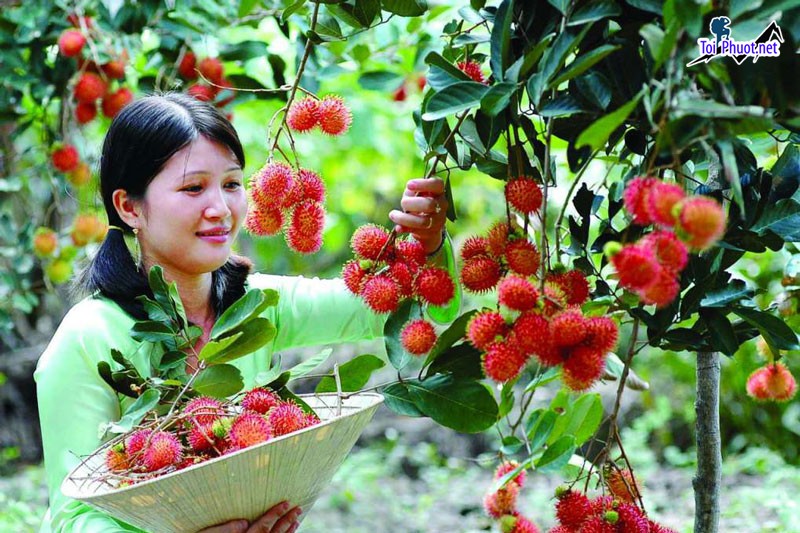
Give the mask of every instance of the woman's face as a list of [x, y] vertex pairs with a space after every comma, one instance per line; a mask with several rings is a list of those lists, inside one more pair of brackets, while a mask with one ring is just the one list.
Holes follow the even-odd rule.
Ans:
[[198, 275], [214, 271], [226, 262], [231, 252], [231, 247], [246, 214], [247, 200], [243, 184], [242, 170], [235, 156], [226, 146], [201, 137], [174, 154], [147, 187], [142, 205], [142, 213], [138, 236], [146, 267], [158, 264], [174, 275]]

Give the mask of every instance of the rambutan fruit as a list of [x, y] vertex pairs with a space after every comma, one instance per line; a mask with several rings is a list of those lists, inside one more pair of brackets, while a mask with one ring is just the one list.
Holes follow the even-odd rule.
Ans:
[[413, 238], [401, 240], [395, 240], [395, 247], [398, 258], [408, 264], [413, 264], [419, 266], [423, 266], [427, 260], [427, 256], [423, 244]]
[[306, 416], [302, 409], [293, 402], [289, 401], [287, 402], [282, 402], [269, 412], [268, 417], [274, 436], [277, 437], [297, 431], [306, 427]]
[[191, 425], [210, 425], [220, 417], [224, 413], [221, 402], [214, 398], [206, 396], [200, 396], [189, 401], [183, 409], [183, 413], [187, 418]]
[[517, 498], [520, 489], [515, 483], [509, 483], [504, 487], [495, 492], [487, 494], [484, 499], [484, 508], [488, 516], [498, 519], [506, 515], [512, 514], [516, 509]]
[[539, 533], [539, 530], [535, 524], [529, 519], [521, 515], [517, 514], [516, 516], [512, 515], [506, 515], [501, 523], [501, 531], [504, 533]]
[[108, 448], [105, 455], [105, 464], [108, 470], [112, 472], [123, 472], [129, 469], [130, 465], [126, 454], [123, 450], [116, 446]]
[[125, 59], [128, 55], [123, 55], [123, 57], [116, 59], [112, 59], [101, 66], [102, 72], [110, 79], [116, 79], [120, 80], [125, 78]]
[[[496, 468], [494, 475], [494, 479], [499, 479], [519, 467], [519, 463], [515, 461], [505, 461]], [[526, 479], [526, 470], [522, 469], [509, 483], [516, 483], [520, 489], [524, 487]]]
[[318, 108], [319, 126], [324, 133], [335, 136], [343, 134], [348, 130], [352, 122], [352, 114], [345, 104], [342, 98], [334, 95], [327, 95], [319, 103]]
[[227, 437], [230, 443], [238, 449], [242, 449], [268, 440], [273, 437], [273, 429], [270, 422], [265, 417], [258, 414], [246, 411], [235, 418], [230, 427]]
[[206, 425], [195, 425], [190, 428], [186, 437], [186, 439], [189, 445], [194, 452], [200, 452], [212, 449], [217, 443], [212, 428], [212, 424]]
[[550, 324], [550, 335], [552, 343], [558, 347], [568, 347], [576, 345], [583, 341], [588, 336], [587, 325], [587, 320], [583, 315], [579, 309], [572, 308], [561, 312], [552, 317]]
[[325, 220], [325, 211], [320, 203], [306, 200], [296, 206], [292, 212], [289, 225], [285, 235], [286, 242], [292, 250], [305, 254], [316, 253], [322, 246], [322, 236]]
[[[325, 197], [325, 185], [319, 174], [308, 169], [299, 168], [295, 182], [295, 187], [301, 188], [299, 199], [294, 203], [304, 200], [309, 200], [321, 203], [324, 203]], [[292, 207], [286, 206], [284, 201], [284, 207]]]
[[401, 298], [410, 297], [413, 293], [413, 283], [415, 274], [409, 265], [402, 261], [395, 261], [390, 265], [388, 273], [397, 283], [400, 289]]
[[467, 61], [461, 61], [457, 63], [457, 68], [463, 72], [475, 82], [484, 84], [486, 83], [486, 79], [481, 69], [480, 64], [472, 60]]
[[[516, 340], [521, 350], [528, 354], [538, 354], [540, 351], [550, 356], [550, 348], [552, 348], [549, 329], [549, 322], [541, 314], [534, 312], [527, 312], [520, 315], [514, 322], [512, 330]], [[560, 358], [548, 365], [549, 366], [560, 363]]]
[[613, 497], [606, 495], [602, 495], [594, 498], [590, 500], [591, 506], [591, 515], [604, 515], [608, 511], [613, 510], [614, 501]]
[[133, 101], [133, 93], [127, 87], [121, 87], [116, 91], [107, 95], [103, 98], [101, 106], [104, 115], [109, 118], [114, 118], [121, 109]]
[[524, 177], [508, 180], [504, 189], [505, 198], [514, 210], [520, 213], [530, 215], [541, 209], [543, 197], [542, 192], [538, 184], [531, 179]]
[[74, 170], [80, 162], [80, 158], [77, 149], [73, 146], [69, 144], [65, 144], [51, 152], [51, 162], [54, 168], [62, 172], [68, 172]]
[[86, 42], [86, 39], [82, 32], [74, 29], [69, 29], [62, 32], [58, 39], [59, 52], [66, 57], [74, 57], [80, 54]]
[[319, 101], [315, 98], [311, 97], [307, 97], [302, 99], [293, 101], [289, 108], [286, 117], [286, 121], [289, 128], [300, 133], [307, 132], [314, 128], [319, 122]]
[[67, 179], [72, 186], [77, 187], [83, 187], [91, 181], [92, 175], [91, 168], [84, 162], [80, 162], [74, 169], [67, 173]]
[[488, 255], [489, 251], [488, 241], [485, 237], [475, 236], [470, 236], [465, 240], [460, 253], [461, 259], [465, 261], [472, 259], [472, 258], [481, 256]]
[[499, 282], [498, 289], [498, 299], [499, 303], [514, 311], [527, 311], [533, 309], [537, 304], [539, 293], [535, 286], [528, 280], [522, 277], [514, 275], [508, 275]]
[[626, 288], [636, 290], [643, 289], [654, 283], [660, 273], [661, 268], [656, 259], [655, 255], [651, 249], [635, 245], [626, 245], [618, 253], [611, 257], [611, 262], [617, 272], [620, 285]]
[[658, 230], [647, 235], [640, 240], [638, 245], [652, 250], [659, 264], [665, 269], [674, 273], [678, 273], [682, 271], [688, 262], [688, 251], [684, 243], [680, 241], [674, 233], [670, 231]]
[[193, 80], [197, 78], [196, 65], [197, 60], [195, 54], [191, 51], [187, 51], [182, 58], [178, 66], [178, 73], [184, 78], [188, 80]]
[[291, 167], [283, 162], [273, 161], [267, 163], [250, 178], [250, 192], [253, 199], [259, 206], [267, 206], [280, 207], [283, 200], [293, 185], [294, 179], [294, 173]]
[[182, 461], [183, 453], [180, 442], [174, 434], [164, 431], [157, 431], [152, 434], [142, 450], [141, 465], [149, 472], [157, 471], [169, 466], [173, 466], [178, 464]]
[[487, 350], [489, 346], [506, 336], [509, 329], [502, 315], [494, 311], [480, 311], [473, 316], [469, 321], [466, 328], [466, 337], [473, 346], [480, 350]]
[[405, 350], [413, 355], [423, 355], [428, 353], [433, 347], [437, 339], [437, 335], [432, 324], [424, 319], [416, 319], [408, 322], [404, 327], [401, 333], [401, 342]]
[[133, 459], [135, 455], [140, 453], [153, 431], [149, 429], [141, 429], [133, 432], [125, 439], [125, 451], [129, 458]]
[[223, 80], [224, 74], [224, 69], [221, 61], [217, 58], [210, 58], [208, 57], [203, 59], [198, 63], [197, 68], [202, 76], [213, 83], [218, 84]]
[[702, 251], [711, 247], [721, 238], [725, 231], [727, 219], [721, 205], [714, 199], [702, 196], [693, 196], [680, 203], [678, 222], [676, 227], [678, 235], [693, 250]]
[[250, 389], [243, 397], [241, 403], [242, 408], [247, 411], [252, 411], [262, 415], [267, 413], [281, 401], [279, 396], [269, 389], [261, 387]]
[[583, 391], [591, 387], [602, 375], [605, 363], [605, 354], [591, 347], [583, 346], [577, 346], [569, 350], [569, 355], [563, 364], [562, 380], [567, 387], [574, 391]]
[[579, 532], [582, 533], [616, 533], [617, 529], [614, 524], [609, 523], [604, 517], [596, 516], [591, 516], [581, 525]]
[[653, 220], [650, 208], [650, 201], [649, 196], [654, 186], [660, 182], [658, 179], [649, 177], [636, 177], [628, 183], [623, 195], [624, 205], [626, 209], [633, 217], [634, 223], [644, 226], [652, 224]]
[[399, 304], [400, 292], [400, 288], [392, 278], [387, 275], [382, 274], [373, 276], [365, 281], [363, 285], [361, 295], [365, 302], [371, 309], [377, 313], [390, 313], [396, 310]]
[[624, 469], [612, 468], [608, 469], [604, 477], [606, 486], [611, 494], [618, 500], [622, 502], [633, 503], [639, 498], [639, 493], [637, 489], [638, 484], [634, 482], [634, 477], [630, 470]]
[[448, 271], [442, 268], [431, 266], [427, 266], [420, 269], [414, 281], [414, 291], [417, 296], [424, 301], [432, 305], [439, 306], [447, 304], [453, 298], [455, 291], [455, 286], [451, 277]]
[[514, 240], [508, 243], [505, 249], [505, 257], [509, 268], [514, 272], [523, 276], [531, 276], [536, 274], [540, 264], [540, 255], [535, 245], [526, 239], [523, 238]]
[[587, 336], [584, 340], [584, 344], [591, 347], [601, 353], [607, 353], [614, 350], [616, 346], [619, 334], [617, 326], [613, 319], [606, 317], [591, 317], [586, 319]]
[[277, 207], [254, 205], [251, 204], [248, 208], [244, 223], [245, 230], [254, 235], [263, 236], [272, 236], [277, 234], [281, 229], [285, 221], [283, 211]]
[[647, 518], [643, 516], [641, 510], [636, 506], [631, 503], [621, 503], [616, 509], [618, 514], [617, 529], [614, 531], [623, 531], [633, 533], [650, 533], [650, 527]]
[[567, 490], [559, 496], [556, 506], [556, 517], [562, 525], [577, 532], [581, 526], [589, 517], [591, 510], [591, 504], [586, 495], [580, 492], [572, 490]]
[[568, 307], [566, 294], [562, 287], [552, 282], [546, 281], [544, 285], [544, 292], [542, 300], [544, 301], [543, 315], [548, 318]]
[[107, 84], [101, 77], [94, 73], [90, 72], [84, 72], [80, 77], [73, 89], [73, 95], [76, 101], [81, 102], [93, 103], [104, 96], [107, 90]]
[[352, 249], [356, 256], [364, 259], [379, 260], [382, 256], [389, 238], [389, 234], [383, 227], [372, 224], [365, 224], [356, 229], [351, 238], [350, 243]]
[[655, 223], [663, 227], [672, 227], [676, 221], [674, 210], [675, 206], [685, 198], [685, 194], [683, 190], [679, 185], [666, 183], [658, 180], [652, 187], [647, 195], [648, 209], [652, 219]]
[[351, 260], [344, 264], [342, 271], [342, 278], [346, 286], [351, 293], [358, 296], [361, 293], [362, 285], [366, 278], [367, 272], [361, 266], [359, 261], [355, 260]]
[[665, 307], [674, 301], [680, 290], [680, 284], [675, 274], [662, 268], [657, 274], [655, 280], [645, 288], [641, 289], [637, 292], [642, 301], [647, 304], [654, 304], [657, 308], [661, 308]]
[[546, 281], [554, 284], [561, 288], [565, 296], [567, 305], [572, 306], [578, 306], [584, 303], [588, 299], [590, 291], [589, 283], [583, 273], [577, 270], [571, 270], [563, 273], [554, 273], [550, 274], [546, 277]]
[[213, 88], [209, 86], [198, 83], [189, 87], [186, 91], [187, 94], [200, 101], [209, 102], [213, 101], [215, 94]]
[[518, 376], [527, 361], [526, 355], [513, 343], [503, 341], [499, 341], [490, 345], [482, 358], [482, 365], [485, 375], [489, 378], [499, 383], [506, 382]]
[[773, 401], [782, 402], [790, 400], [795, 396], [797, 389], [797, 384], [794, 377], [786, 366], [780, 362], [775, 362], [758, 369], [749, 376], [746, 387], [748, 395], [757, 400], [764, 401]]
[[648, 524], [650, 528], [650, 533], [678, 533], [672, 529], [657, 523], [655, 521], [648, 519]]
[[75, 112], [75, 116], [78, 123], [82, 125], [90, 122], [96, 117], [97, 113], [97, 105], [93, 102], [79, 102], [76, 107]]
[[511, 229], [507, 223], [502, 221], [498, 221], [491, 226], [486, 235], [488, 250], [489, 254], [495, 258], [499, 258], [504, 255], [509, 238], [512, 232]]
[[463, 266], [460, 275], [460, 279], [463, 286], [469, 291], [479, 293], [485, 292], [493, 289], [498, 283], [502, 274], [500, 263], [491, 257], [485, 256], [476, 256], [467, 260]]
[[36, 230], [33, 238], [32, 247], [34, 252], [37, 257], [44, 258], [52, 256], [58, 247], [58, 235], [52, 229], [45, 227], [41, 227]]

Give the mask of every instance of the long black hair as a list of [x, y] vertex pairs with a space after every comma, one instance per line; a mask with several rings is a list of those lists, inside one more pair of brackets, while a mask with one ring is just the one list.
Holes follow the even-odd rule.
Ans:
[[[219, 143], [229, 148], [243, 169], [245, 164], [244, 152], [236, 131], [228, 120], [213, 106], [180, 93], [169, 93], [144, 97], [123, 108], [114, 119], [105, 138], [100, 165], [100, 189], [109, 225], [123, 230], [111, 228], [94, 257], [78, 278], [75, 288], [77, 293], [88, 294], [98, 293], [114, 301], [129, 314], [138, 319], [146, 318], [145, 308], [135, 299], [141, 295], [151, 295], [146, 275], [136, 264], [124, 240], [124, 234], [132, 233], [132, 228], [123, 221], [114, 207], [112, 195], [116, 189], [124, 189], [133, 200], [142, 200], [149, 184], [171, 157], [200, 136]], [[226, 263], [212, 274], [212, 304], [217, 316], [244, 293], [246, 278], [252, 265], [248, 259], [232, 255]]]

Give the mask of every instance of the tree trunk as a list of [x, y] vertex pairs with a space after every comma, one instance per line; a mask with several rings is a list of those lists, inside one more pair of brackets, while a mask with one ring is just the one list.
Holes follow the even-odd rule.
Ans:
[[698, 352], [697, 365], [696, 401], [695, 405], [696, 417], [697, 469], [693, 484], [695, 499], [695, 516], [694, 529], [695, 533], [717, 533], [719, 528], [719, 519], [720, 511], [719, 504], [721, 481], [721, 438], [719, 424], [719, 389], [720, 367], [719, 354], [715, 352]]

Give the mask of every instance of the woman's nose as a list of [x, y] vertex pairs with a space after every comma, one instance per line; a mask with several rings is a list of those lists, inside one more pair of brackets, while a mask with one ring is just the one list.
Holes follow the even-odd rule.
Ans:
[[218, 189], [211, 193], [209, 202], [205, 209], [204, 214], [207, 218], [214, 219], [223, 219], [231, 215], [231, 210], [227, 203], [223, 189]]

